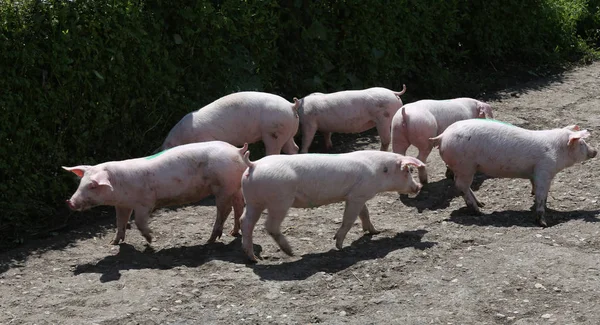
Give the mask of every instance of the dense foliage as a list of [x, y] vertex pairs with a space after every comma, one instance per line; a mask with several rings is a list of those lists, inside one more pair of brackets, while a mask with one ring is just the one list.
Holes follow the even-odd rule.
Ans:
[[0, 3], [0, 209], [0, 242], [9, 243], [33, 232], [65, 224], [64, 200], [76, 186], [73, 176], [60, 169], [61, 165], [91, 164], [149, 154], [160, 144], [170, 128], [186, 113], [229, 93], [242, 90], [258, 90], [280, 94], [289, 99], [315, 91], [323, 92], [377, 86], [400, 89], [405, 82], [408, 87], [407, 98], [474, 95], [488, 84], [475, 76], [487, 71], [500, 71], [514, 65], [537, 66], [561, 62], [593, 53], [589, 48], [600, 45], [600, 0], [446, 0], [363, 1], [359, 0], [311, 1], [303, 0], [72, 0], [5, 0]]

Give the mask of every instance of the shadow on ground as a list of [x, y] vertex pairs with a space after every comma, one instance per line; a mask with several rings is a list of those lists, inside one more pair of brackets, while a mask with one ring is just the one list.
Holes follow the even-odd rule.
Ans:
[[[426, 184], [416, 197], [412, 198], [408, 197], [408, 195], [400, 195], [400, 201], [407, 206], [416, 208], [419, 213], [428, 210], [434, 211], [447, 208], [453, 199], [462, 195], [458, 189], [454, 185], [454, 181], [451, 179], [445, 178], [438, 181]], [[484, 181], [489, 178], [485, 174], [477, 173], [474, 178], [471, 187], [474, 191], [478, 191]]]
[[[119, 251], [116, 255], [111, 255], [104, 258], [97, 262], [84, 264], [75, 266], [73, 273], [75, 275], [86, 273], [101, 273], [100, 282], [107, 282], [119, 280], [121, 276], [121, 271], [127, 270], [144, 269], [170, 269], [178, 266], [197, 267], [207, 262], [215, 259], [240, 264], [246, 263], [246, 259], [240, 248], [241, 246], [241, 237], [234, 238], [234, 240], [227, 244], [220, 242], [190, 246], [179, 246], [156, 251], [151, 246], [147, 246], [144, 251], [137, 250], [134, 246], [125, 243], [120, 244]], [[262, 252], [262, 247], [258, 245], [254, 245], [255, 251]]]
[[[530, 210], [523, 210], [519, 211], [515, 210], [496, 211], [487, 214], [477, 215], [469, 208], [463, 207], [452, 212], [446, 220], [464, 225], [490, 226], [499, 227], [510, 227], [514, 226], [525, 227], [540, 227], [536, 221], [534, 212]], [[597, 217], [600, 212], [600, 210], [587, 210], [559, 211], [546, 208], [546, 219], [549, 227], [573, 220], [583, 220], [587, 222], [600, 222]]]
[[[41, 254], [47, 251], [54, 250], [61, 250], [72, 246], [75, 242], [95, 237], [104, 233], [108, 234], [106, 240], [107, 244], [115, 229], [115, 213], [113, 207], [100, 207], [84, 212], [64, 212], [70, 214], [69, 218], [77, 220], [58, 230], [42, 234], [36, 237], [31, 239], [25, 244], [20, 247], [0, 253], [0, 275], [13, 267], [19, 267], [32, 253]], [[215, 200], [214, 196], [210, 196], [197, 203], [166, 208], [170, 210], [176, 210], [188, 206], [215, 206]], [[133, 222], [134, 215], [129, 223]]]
[[295, 280], [303, 280], [318, 272], [335, 273], [343, 270], [361, 261], [381, 258], [393, 251], [404, 248], [411, 247], [421, 250], [427, 249], [432, 247], [437, 243], [433, 242], [422, 242], [422, 237], [428, 232], [424, 230], [418, 230], [414, 231], [407, 231], [397, 234], [393, 237], [389, 237], [372, 240], [371, 236], [366, 235], [353, 242], [351, 245], [340, 250], [333, 249], [327, 252], [306, 254], [299, 260], [291, 262], [274, 265], [267, 265], [261, 264], [249, 265], [258, 276], [264, 280], [288, 281]]

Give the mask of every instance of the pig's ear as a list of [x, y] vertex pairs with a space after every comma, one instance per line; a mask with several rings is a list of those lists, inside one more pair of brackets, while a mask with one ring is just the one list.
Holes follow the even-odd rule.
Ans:
[[62, 166], [62, 168], [68, 171], [70, 171], [77, 175], [77, 176], [81, 178], [84, 174], [91, 166], [87, 165], [79, 165], [81, 166], [69, 167]]
[[102, 186], [107, 186], [112, 190], [110, 191], [114, 190], [112, 185], [109, 179], [109, 175], [106, 171], [102, 171], [98, 173], [96, 173], [90, 177], [91, 181], [97, 183], [97, 185]]
[[584, 139], [590, 136], [590, 133], [586, 130], [580, 130], [582, 131], [572, 132], [569, 136], [568, 145], [571, 145], [580, 139]]
[[477, 106], [478, 110], [479, 118], [486, 118], [491, 119], [495, 118], [493, 116], [492, 110], [490, 105], [485, 103], [478, 103]]
[[421, 167], [425, 167], [425, 164], [419, 160], [413, 157], [410, 157], [406, 156], [404, 157], [403, 157], [397, 162], [400, 166], [401, 169], [403, 169], [409, 166]]
[[571, 131], [580, 131], [580, 127], [577, 125], [570, 125], [563, 128]]

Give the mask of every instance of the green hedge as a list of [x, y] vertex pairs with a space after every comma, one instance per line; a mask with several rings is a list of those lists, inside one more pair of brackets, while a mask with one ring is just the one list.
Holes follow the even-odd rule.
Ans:
[[76, 186], [73, 177], [60, 169], [61, 165], [90, 164], [145, 155], [157, 147], [170, 129], [184, 114], [229, 93], [244, 90], [258, 90], [276, 93], [289, 99], [315, 91], [323, 92], [378, 86], [400, 89], [404, 82], [408, 87], [407, 98], [473, 95], [488, 85], [474, 77], [482, 71], [501, 70], [515, 63], [534, 66], [556, 63], [591, 53], [590, 46], [598, 46], [600, 40], [598, 0], [450, 0], [348, 1], [264, 0], [148, 0], [100, 0], [72, 1], [6, 0], [0, 3], [0, 180], [0, 244], [6, 245], [29, 234], [65, 224], [64, 202]]

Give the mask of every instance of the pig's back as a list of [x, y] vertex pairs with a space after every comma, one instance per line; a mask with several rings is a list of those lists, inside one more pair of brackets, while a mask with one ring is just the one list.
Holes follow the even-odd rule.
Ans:
[[389, 89], [378, 87], [374, 87], [363, 90], [349, 90], [326, 94], [313, 94], [305, 97], [303, 106], [303, 113], [308, 116], [316, 120], [320, 131], [331, 132], [350, 133], [363, 132], [375, 126], [374, 120], [378, 115], [386, 112], [388, 117], [391, 119], [402, 105], [402, 103]]
[[249, 177], [243, 177], [242, 182], [244, 188], [252, 187], [252, 191], [245, 191], [244, 194], [249, 200], [254, 202], [259, 201], [265, 203], [282, 197], [295, 198], [295, 207], [311, 207], [341, 201], [363, 176], [368, 167], [363, 160], [350, 157], [340, 158], [346, 155], [320, 154], [287, 155], [266, 156], [257, 162]]
[[239, 146], [245, 143], [254, 143], [261, 139], [263, 130], [274, 124], [278, 124], [288, 127], [294, 127], [282, 124], [293, 124], [296, 118], [291, 104], [281, 97], [273, 94], [258, 92], [238, 92], [221, 98], [193, 113], [193, 128], [210, 134], [212, 139], [224, 141]]
[[544, 138], [545, 131], [531, 131], [499, 121], [486, 119], [471, 119], [454, 123], [443, 132], [440, 148], [440, 153], [450, 166], [475, 165], [479, 171], [491, 176], [500, 177], [529, 177], [535, 165], [545, 156], [551, 154], [551, 149]]
[[460, 98], [461, 99], [439, 100], [426, 100], [424, 107], [426, 109], [435, 117], [437, 125], [437, 134], [441, 134], [447, 128], [452, 124], [458, 121], [474, 118], [474, 111], [476, 108], [476, 103], [474, 107], [472, 102], [466, 99]]

